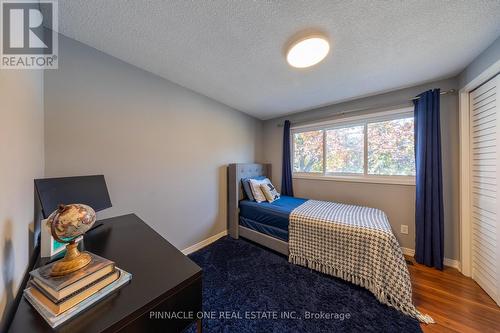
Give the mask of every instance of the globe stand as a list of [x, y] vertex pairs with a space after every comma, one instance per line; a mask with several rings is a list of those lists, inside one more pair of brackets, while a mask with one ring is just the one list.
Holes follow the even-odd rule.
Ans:
[[[56, 231], [56, 226], [59, 221], [60, 215], [65, 212], [67, 208], [75, 205], [65, 206], [67, 205], [60, 204], [57, 210], [52, 213], [49, 217], [52, 237], [57, 241], [61, 243], [68, 243], [66, 246], [66, 253], [63, 259], [58, 260], [52, 267], [50, 275], [54, 277], [61, 276], [74, 272], [84, 267], [91, 262], [91, 257], [89, 253], [85, 252], [80, 252], [77, 247], [76, 237], [74, 237], [70, 240], [66, 239], [61, 239]], [[95, 213], [89, 206], [88, 208], [92, 210], [93, 214], [91, 223], [88, 223], [89, 229], [95, 221]], [[76, 222], [72, 221], [73, 225], [78, 224], [79, 221]], [[70, 217], [74, 218], [76, 217], [72, 216]]]
[[71, 273], [80, 269], [84, 267], [91, 262], [91, 256], [85, 252], [81, 252], [78, 250], [76, 241], [72, 240], [71, 242], [66, 245], [66, 253], [63, 259], [58, 260], [53, 266], [50, 275], [53, 276], [62, 276]]

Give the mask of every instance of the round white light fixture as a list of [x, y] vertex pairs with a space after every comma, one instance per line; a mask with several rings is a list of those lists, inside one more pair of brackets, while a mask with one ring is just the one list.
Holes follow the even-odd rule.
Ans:
[[329, 53], [330, 47], [328, 40], [324, 36], [315, 35], [302, 38], [291, 44], [287, 51], [286, 57], [287, 61], [292, 67], [301, 68], [306, 68], [314, 65], [322, 61], [327, 55]]

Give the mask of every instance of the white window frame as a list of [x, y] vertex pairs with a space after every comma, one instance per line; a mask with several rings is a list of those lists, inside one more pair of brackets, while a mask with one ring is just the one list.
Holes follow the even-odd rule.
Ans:
[[[295, 179], [308, 179], [334, 181], [359, 182], [366, 183], [409, 185], [415, 185], [415, 176], [383, 175], [372, 175], [368, 174], [368, 138], [367, 129], [368, 123], [393, 120], [397, 119], [413, 117], [415, 112], [412, 107], [405, 107], [392, 110], [380, 112], [348, 117], [311, 124], [295, 126], [291, 126], [291, 160], [294, 164], [295, 148], [294, 134], [318, 130], [323, 130], [323, 172], [295, 172], [292, 164], [292, 177]], [[326, 173], [326, 137], [326, 130], [338, 128], [352, 127], [353, 126], [364, 126], [364, 170], [363, 174], [340, 173]]]

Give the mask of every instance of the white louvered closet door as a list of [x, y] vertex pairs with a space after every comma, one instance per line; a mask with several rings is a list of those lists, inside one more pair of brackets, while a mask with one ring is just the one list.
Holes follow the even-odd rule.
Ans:
[[472, 277], [500, 306], [500, 197], [500, 152], [499, 148], [500, 140], [500, 74], [470, 93], [471, 155], [471, 190], [472, 254]]

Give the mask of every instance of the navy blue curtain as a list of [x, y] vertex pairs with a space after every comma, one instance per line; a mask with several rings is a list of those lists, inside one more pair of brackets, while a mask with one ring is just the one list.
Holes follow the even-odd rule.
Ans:
[[284, 123], [283, 140], [283, 146], [282, 169], [282, 173], [281, 194], [288, 196], [293, 196], [292, 172], [291, 165], [290, 137], [290, 121], [286, 119]]
[[415, 221], [416, 225], [415, 258], [417, 262], [440, 269], [443, 268], [444, 247], [443, 208], [442, 170], [441, 149], [440, 120], [440, 89], [433, 89], [420, 94], [418, 99], [414, 100], [415, 112], [415, 147], [416, 169], [416, 198]]

